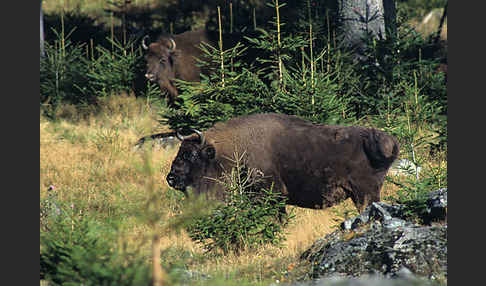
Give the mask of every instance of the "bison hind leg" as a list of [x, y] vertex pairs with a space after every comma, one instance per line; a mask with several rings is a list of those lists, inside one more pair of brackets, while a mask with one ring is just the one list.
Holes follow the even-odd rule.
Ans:
[[360, 214], [365, 210], [367, 206], [374, 202], [376, 202], [380, 201], [379, 191], [378, 190], [377, 195], [373, 193], [375, 193], [376, 192], [365, 193], [359, 192], [355, 192], [352, 196], [351, 194], [351, 198], [357, 209]]
[[367, 206], [374, 202], [380, 201], [380, 193], [381, 185], [378, 185], [368, 182], [370, 184], [366, 184], [366, 187], [361, 187], [351, 183], [350, 185], [351, 187], [350, 189], [346, 189], [354, 204], [360, 214], [365, 210]]

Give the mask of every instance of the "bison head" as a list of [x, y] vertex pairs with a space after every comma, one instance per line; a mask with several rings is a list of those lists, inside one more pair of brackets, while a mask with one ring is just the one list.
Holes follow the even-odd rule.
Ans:
[[[186, 193], [186, 187], [200, 183], [202, 178], [210, 167], [212, 161], [215, 157], [216, 150], [211, 144], [207, 144], [202, 133], [196, 130], [192, 130], [196, 133], [188, 136], [181, 136], [178, 132], [176, 137], [183, 141], [176, 157], [172, 163], [171, 169], [166, 178], [168, 185], [178, 190], [180, 190]], [[198, 191], [200, 190], [199, 186], [195, 186]]]
[[145, 56], [146, 64], [146, 71], [145, 76], [149, 81], [158, 83], [161, 89], [168, 91], [171, 100], [176, 99], [178, 92], [172, 81], [175, 77], [174, 61], [174, 57], [176, 45], [175, 41], [170, 37], [162, 37], [156, 42], [147, 45], [145, 41], [148, 36], [145, 36], [142, 41], [142, 46], [147, 52]]

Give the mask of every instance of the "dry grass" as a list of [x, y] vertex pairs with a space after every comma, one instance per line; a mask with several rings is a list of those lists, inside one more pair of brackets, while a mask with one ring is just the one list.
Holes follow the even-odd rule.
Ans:
[[[149, 257], [150, 247], [148, 236], [150, 229], [137, 218], [137, 214], [143, 211], [144, 203], [147, 199], [147, 175], [143, 170], [143, 152], [136, 152], [131, 148], [140, 136], [163, 130], [158, 125], [154, 111], [145, 106], [143, 100], [128, 96], [120, 96], [107, 99], [101, 106], [101, 111], [79, 120], [72, 120], [79, 117], [71, 110], [71, 117], [54, 122], [48, 121], [41, 116], [40, 123], [40, 198], [45, 198], [48, 186], [55, 185], [60, 200], [78, 205], [81, 213], [93, 213], [102, 218], [122, 217], [123, 221], [119, 230], [120, 239], [126, 242], [129, 248], [139, 250], [142, 255]], [[299, 255], [317, 239], [333, 231], [335, 226], [342, 221], [347, 213], [357, 212], [349, 199], [340, 205], [326, 210], [312, 210], [290, 206], [286, 209], [294, 212], [295, 218], [287, 228], [287, 239], [283, 247], [265, 246], [257, 250], [247, 250], [239, 254], [219, 255], [210, 256], [191, 262], [191, 269], [211, 274], [238, 275], [253, 281], [261, 281], [265, 279], [285, 279], [285, 274], [299, 265]], [[177, 146], [166, 149], [154, 149], [149, 156], [155, 171], [155, 188], [161, 195], [169, 189], [164, 178], [177, 151]], [[178, 233], [161, 233], [161, 250], [180, 249], [201, 257], [206, 256], [202, 248], [191, 240], [185, 231]], [[166, 210], [166, 221], [179, 213], [169, 206]], [[383, 196], [395, 192], [394, 187], [386, 183], [383, 189]]]

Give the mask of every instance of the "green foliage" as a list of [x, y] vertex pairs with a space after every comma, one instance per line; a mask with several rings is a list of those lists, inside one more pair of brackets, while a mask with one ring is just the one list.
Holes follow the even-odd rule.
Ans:
[[403, 171], [408, 173], [411, 175], [400, 178], [393, 176], [388, 176], [386, 180], [400, 187], [399, 188], [395, 196], [386, 197], [386, 199], [394, 203], [400, 204], [404, 206], [403, 213], [405, 217], [418, 223], [423, 224], [427, 221], [427, 207], [426, 203], [430, 192], [442, 188], [447, 188], [447, 166], [437, 165], [439, 166], [425, 166], [420, 173], [420, 177], [416, 174], [416, 169], [412, 167], [403, 167]]
[[[136, 89], [135, 84], [139, 79], [140, 74], [143, 74], [144, 66], [143, 58], [140, 52], [133, 49], [134, 40], [124, 46], [116, 40], [107, 39], [113, 44], [113, 50], [111, 51], [101, 46], [96, 46], [96, 53], [87, 49], [85, 44], [73, 44], [69, 38], [74, 30], [66, 35], [55, 31], [57, 38], [52, 45], [46, 41], [46, 56], [40, 59], [40, 103], [48, 116], [54, 118], [58, 107], [62, 102], [79, 106], [97, 104], [97, 97], [105, 97], [109, 95], [124, 93], [128, 94]], [[138, 87], [138, 91], [153, 96], [153, 87], [145, 92], [143, 88]]]
[[[278, 31], [277, 27], [285, 24], [274, 20], [269, 31], [258, 29], [259, 34], [255, 37], [244, 37], [250, 43], [250, 47], [244, 47], [239, 43], [235, 46], [224, 51], [205, 45], [200, 46], [208, 60], [200, 62], [202, 70], [206, 70], [208, 74], [202, 76], [201, 83], [188, 84], [180, 81], [179, 87], [181, 91], [178, 109], [161, 113], [161, 123], [167, 124], [173, 129], [194, 128], [200, 130], [205, 130], [220, 121], [224, 121], [237, 116], [255, 113], [274, 112], [300, 116], [309, 120], [319, 123], [335, 124], [348, 122], [354, 118], [354, 112], [350, 107], [350, 101], [347, 97], [349, 92], [341, 90], [340, 85], [344, 82], [351, 82], [351, 69], [342, 67], [342, 59], [346, 58], [342, 52], [328, 56], [329, 64], [323, 67], [323, 57], [326, 51], [322, 48], [316, 56], [309, 56], [302, 50], [309, 40], [295, 33], [287, 34]], [[241, 60], [245, 57], [248, 48], [259, 51], [257, 53], [267, 57], [256, 57], [257, 67]], [[276, 9], [276, 2], [269, 5]], [[303, 59], [295, 62], [295, 58]], [[281, 2], [278, 7], [284, 7]], [[317, 70], [318, 62], [321, 68]]]
[[[421, 179], [417, 180], [409, 176], [403, 181], [399, 181], [389, 176], [387, 180], [399, 186], [400, 187], [397, 192], [396, 197], [391, 197], [385, 198], [395, 203], [403, 205], [403, 216], [419, 224], [424, 224], [427, 217], [426, 211], [428, 207], [426, 204], [428, 197], [428, 195], [431, 191], [440, 189], [440, 187], [447, 187], [446, 178], [447, 174], [447, 170], [443, 168], [431, 168], [425, 171], [425, 173]], [[439, 180], [445, 183], [442, 185], [438, 184]]]
[[244, 53], [242, 46], [238, 44], [234, 47], [223, 52], [224, 65], [222, 71], [218, 63], [221, 55], [217, 49], [210, 46], [202, 46], [203, 51], [207, 54], [208, 58], [205, 62], [201, 61], [202, 68], [206, 69], [210, 72], [208, 76], [202, 75], [201, 83], [179, 85], [182, 91], [180, 95], [182, 102], [177, 110], [170, 110], [162, 115], [163, 119], [160, 121], [164, 124], [168, 124], [174, 129], [187, 128], [189, 127], [201, 130], [207, 129], [219, 121], [225, 121], [235, 116], [259, 112], [271, 111], [266, 109], [268, 103], [269, 89], [259, 78], [236, 59]]
[[221, 250], [226, 253], [230, 251], [237, 252], [246, 248], [253, 248], [266, 243], [278, 245], [285, 239], [283, 229], [294, 216], [283, 212], [285, 208], [285, 200], [281, 194], [273, 191], [273, 184], [269, 189], [263, 185], [263, 177], [257, 170], [248, 168], [243, 163], [244, 153], [241, 157], [235, 154], [235, 166], [221, 183], [224, 184], [226, 199], [225, 203], [216, 207], [209, 215], [201, 217], [188, 226], [187, 231], [192, 239], [203, 244], [208, 251]]
[[[354, 107], [359, 116], [367, 114], [376, 114], [378, 110], [382, 110], [392, 103], [392, 109], [402, 104], [407, 98], [403, 92], [401, 85], [414, 82], [422, 88], [422, 92], [427, 95], [427, 102], [435, 102], [441, 104], [443, 115], [447, 110], [446, 84], [444, 75], [435, 73], [441, 60], [440, 47], [433, 43], [429, 39], [425, 40], [414, 30], [406, 26], [399, 26], [398, 35], [390, 35], [386, 40], [377, 40], [371, 37], [367, 37], [366, 61], [358, 66], [355, 76], [359, 78], [358, 83], [358, 93], [351, 99]], [[394, 99], [391, 103], [386, 97], [391, 90]]]
[[122, 249], [114, 247], [114, 241], [113, 230], [89, 217], [77, 215], [76, 209], [72, 204], [69, 208], [56, 201], [56, 207], [48, 218], [48, 222], [44, 221], [47, 228], [41, 229], [40, 238], [41, 242], [40, 259], [40, 278], [47, 280], [55, 285], [148, 285], [150, 281], [149, 269], [144, 260]]
[[[447, 166], [443, 164], [445, 152], [442, 151], [435, 155], [435, 160], [431, 160], [430, 152], [433, 145], [447, 142], [447, 136], [439, 132], [447, 126], [446, 117], [441, 114], [442, 107], [440, 103], [428, 102], [415, 81], [415, 85], [404, 83], [400, 86], [406, 98], [403, 102], [402, 107], [386, 112], [375, 118], [375, 124], [399, 138], [401, 148], [402, 158], [407, 158], [411, 164], [405, 164], [397, 168], [406, 176], [389, 176], [385, 179], [398, 186], [397, 197], [386, 198], [394, 202], [405, 205], [405, 215], [421, 222], [426, 207], [425, 202], [428, 193], [447, 186]], [[437, 161], [438, 165], [430, 164]]]
[[336, 78], [327, 73], [320, 72], [315, 74], [313, 81], [305, 76], [305, 71], [297, 70], [290, 74], [286, 74], [286, 90], [278, 92], [270, 104], [272, 111], [291, 115], [295, 115], [316, 123], [337, 124], [347, 123], [355, 117], [350, 107], [349, 98], [339, 94], [339, 87]]
[[80, 6], [79, 7], [69, 11], [65, 9], [62, 13], [47, 12], [47, 11], [43, 9], [45, 41], [53, 43], [55, 41], [59, 38], [58, 31], [71, 31], [69, 34], [69, 40], [75, 45], [86, 44], [92, 40], [94, 45], [98, 45], [102, 44], [105, 45], [109, 44], [105, 40], [107, 33], [100, 21], [91, 15], [81, 12]]
[[53, 45], [45, 41], [45, 57], [40, 59], [40, 103], [46, 107], [47, 115], [52, 116], [61, 102], [67, 102], [77, 104], [90, 103], [90, 98], [84, 97], [83, 91], [86, 85], [87, 80], [86, 75], [88, 71], [88, 67], [85, 63], [83, 53], [83, 47], [79, 44], [75, 45], [70, 42], [69, 37], [69, 33], [65, 38], [62, 34], [55, 31], [58, 37], [55, 41]]
[[98, 57], [89, 61], [85, 60], [85, 65], [91, 67], [86, 75], [89, 81], [89, 86], [84, 93], [96, 96], [106, 96], [114, 94], [128, 93], [133, 90], [133, 86], [138, 74], [142, 74], [144, 70], [144, 66], [143, 57], [133, 49], [135, 42], [133, 41], [129, 42], [124, 46], [114, 38], [114, 40], [108, 39], [112, 44], [115, 50], [111, 51], [101, 46], [96, 47]]

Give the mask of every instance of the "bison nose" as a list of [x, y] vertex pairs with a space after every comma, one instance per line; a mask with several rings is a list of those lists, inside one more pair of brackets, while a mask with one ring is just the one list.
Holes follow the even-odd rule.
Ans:
[[166, 178], [166, 180], [169, 186], [171, 187], [175, 187], [176, 178], [175, 175], [171, 174], [168, 174]]
[[153, 81], [155, 80], [155, 76], [154, 75], [150, 73], [146, 73], [145, 76], [148, 80]]

